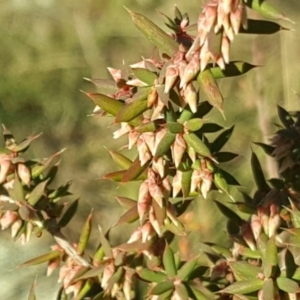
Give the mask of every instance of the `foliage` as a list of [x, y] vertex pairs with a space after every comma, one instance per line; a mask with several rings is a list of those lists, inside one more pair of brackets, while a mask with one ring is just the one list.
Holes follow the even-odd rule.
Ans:
[[[222, 150], [232, 135], [234, 128], [225, 129], [204, 117], [213, 109], [217, 109], [225, 119], [223, 96], [218, 85], [218, 79], [243, 75], [257, 66], [241, 61], [230, 61], [230, 45], [237, 34], [272, 34], [284, 29], [273, 21], [253, 20], [247, 17], [246, 6], [269, 18], [289, 20], [267, 1], [210, 0], [204, 6], [195, 25], [190, 25], [189, 17], [175, 7], [173, 19], [166, 16], [166, 26], [174, 32], [169, 36], [145, 16], [127, 9], [134, 24], [156, 47], [151, 56], [120, 70], [108, 68], [113, 80], [87, 79], [101, 90], [97, 93], [86, 93], [96, 106], [92, 116], [110, 118], [113, 124], [120, 124], [113, 137], [127, 136], [127, 147], [137, 154], [132, 160], [120, 151], [109, 151], [110, 155], [121, 170], [108, 173], [103, 178], [125, 184], [135, 181], [140, 182], [137, 200], [120, 196], [116, 199], [126, 210], [116, 224], [132, 223], [136, 226], [127, 242], [114, 246], [110, 242], [110, 230], [105, 233], [99, 225], [99, 244], [93, 254], [85, 254], [92, 228], [92, 212], [87, 218], [76, 244], [71, 244], [61, 231], [69, 222], [76, 212], [78, 201], [67, 203], [65, 197], [70, 195], [68, 182], [56, 188], [50, 186], [58, 170], [60, 151], [45, 159], [24, 159], [23, 154], [38, 136], [30, 136], [19, 144], [7, 129], [3, 127], [5, 147], [0, 150], [1, 217], [0, 222], [2, 229], [11, 228], [12, 236], [28, 242], [34, 231], [38, 237], [46, 230], [52, 235], [56, 243], [49, 252], [24, 262], [21, 266], [25, 267], [47, 262], [49, 275], [59, 267], [59, 280], [63, 284], [56, 299], [143, 299], [296, 299], [299, 291], [299, 186], [299, 112], [288, 112], [278, 105], [278, 113], [281, 123], [270, 144], [257, 143], [265, 152], [276, 160], [279, 168], [279, 178], [266, 179], [258, 158], [253, 151], [251, 159], [251, 167], [257, 191], [252, 196], [242, 193], [236, 197], [231, 192], [231, 186], [239, 186], [239, 181], [222, 167], [222, 163], [233, 160], [238, 154]], [[175, 242], [188, 233], [181, 218], [194, 201], [210, 201], [207, 196], [213, 190], [225, 194], [228, 200], [218, 199], [211, 201], [228, 220], [226, 230], [232, 245], [228, 247], [203, 240], [196, 256], [186, 257], [176, 251]], [[35, 281], [30, 290], [29, 299], [35, 299]]]

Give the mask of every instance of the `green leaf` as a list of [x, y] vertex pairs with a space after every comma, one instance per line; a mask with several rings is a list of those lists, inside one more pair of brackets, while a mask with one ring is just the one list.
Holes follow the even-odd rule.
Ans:
[[100, 88], [101, 92], [105, 94], [112, 94], [116, 93], [119, 89], [117, 86], [115, 81], [114, 80], [106, 79], [91, 79], [84, 77], [83, 79], [92, 83], [97, 87]]
[[28, 199], [28, 203], [33, 206], [38, 203], [38, 202], [42, 197], [45, 191], [46, 187], [48, 183], [48, 180], [47, 180], [40, 183], [36, 186], [35, 187], [31, 192]]
[[211, 145], [211, 149], [212, 153], [216, 153], [220, 151], [228, 141], [230, 138], [232, 134], [234, 129], [234, 124], [232, 127], [222, 132], [214, 141]]
[[253, 174], [258, 190], [263, 191], [269, 191], [270, 189], [270, 188], [267, 183], [264, 176], [260, 163], [255, 153], [253, 152], [252, 151], [251, 161], [251, 165]]
[[217, 152], [214, 156], [219, 163], [222, 163], [227, 162], [232, 160], [238, 156], [240, 155], [230, 152]]
[[240, 294], [242, 295], [254, 292], [259, 290], [263, 287], [263, 283], [264, 281], [260, 279], [250, 279], [246, 280], [235, 282], [220, 291], [221, 293], [234, 294]]
[[236, 186], [240, 186], [240, 183], [229, 173], [224, 170], [220, 169], [219, 168], [219, 172], [222, 173], [222, 174], [225, 179], [227, 183], [227, 184]]
[[156, 149], [155, 158], [157, 158], [161, 157], [169, 151], [171, 146], [174, 142], [176, 137], [176, 134], [170, 132], [166, 132], [166, 133], [161, 140], [158, 145]]
[[285, 128], [292, 128], [295, 123], [292, 117], [291, 116], [285, 109], [278, 105], [277, 108], [277, 112], [280, 119]]
[[198, 131], [203, 125], [203, 119], [198, 118], [195, 118], [191, 119], [185, 122], [184, 125], [185, 128], [190, 131]]
[[94, 285], [94, 280], [90, 279], [88, 279], [83, 286], [80, 291], [78, 295], [74, 298], [72, 299], [76, 300], [80, 300], [84, 299], [85, 295], [91, 290], [93, 285]]
[[187, 300], [191, 299], [189, 297], [188, 291], [186, 287], [183, 283], [179, 284], [176, 284], [175, 287], [176, 294], [177, 294], [180, 300]]
[[133, 163], [131, 165], [128, 170], [125, 171], [123, 175], [122, 180], [123, 183], [126, 182], [132, 181], [137, 179], [137, 180], [141, 179], [140, 177], [147, 168], [149, 163], [147, 163], [142, 166], [141, 165], [139, 158], [138, 156]]
[[193, 286], [189, 286], [190, 290], [191, 289], [194, 296], [196, 300], [207, 300], [207, 297], [199, 290], [195, 287]]
[[82, 229], [81, 232], [80, 238], [78, 243], [77, 252], [79, 255], [83, 254], [84, 251], [88, 243], [90, 236], [91, 231], [91, 227], [92, 213], [90, 213], [86, 220]]
[[14, 151], [17, 152], [22, 152], [26, 150], [27, 150], [31, 143], [33, 141], [39, 137], [40, 137], [42, 133], [39, 134], [34, 136], [30, 136], [23, 141], [19, 144], [14, 147]]
[[31, 286], [30, 291], [28, 296], [28, 300], [36, 300], [35, 290], [37, 281], [37, 279], [36, 277], [32, 285]]
[[214, 183], [218, 189], [222, 191], [227, 195], [229, 196], [231, 200], [235, 202], [235, 201], [231, 195], [230, 196], [230, 192], [229, 187], [225, 178], [221, 172], [217, 171], [215, 171], [214, 174]]
[[138, 210], [137, 212], [137, 207], [135, 204], [134, 206], [128, 209], [119, 219], [115, 226], [126, 223], [131, 223], [136, 221], [139, 217]]
[[122, 154], [118, 152], [114, 151], [109, 151], [110, 154], [112, 158], [117, 165], [123, 169], [127, 169], [131, 166], [132, 162], [131, 160]]
[[237, 281], [241, 281], [251, 279], [255, 279], [257, 276], [257, 274], [261, 273], [261, 269], [259, 267], [249, 263], [245, 261], [234, 261], [228, 263]]
[[187, 280], [189, 276], [192, 272], [196, 266], [198, 261], [198, 257], [195, 257], [191, 259], [184, 263], [182, 267], [177, 271], [177, 275], [180, 280], [185, 281]]
[[265, 280], [263, 285], [262, 294], [262, 299], [267, 300], [273, 300], [275, 295], [273, 294], [275, 293], [274, 288], [274, 284], [273, 279], [269, 278], [270, 279]]
[[183, 137], [186, 142], [188, 145], [189, 146], [194, 149], [196, 153], [200, 154], [201, 156], [206, 157], [213, 159], [211, 155], [211, 153], [209, 149], [206, 145], [197, 135], [193, 133], [188, 133], [190, 134], [184, 134]]
[[20, 267], [24, 267], [36, 265], [46, 262], [50, 261], [51, 260], [60, 256], [61, 256], [62, 253], [58, 250], [54, 250], [47, 253], [36, 257], [32, 259], [28, 260], [18, 266]]
[[122, 207], [126, 209], [133, 208], [131, 207], [136, 206], [137, 202], [137, 201], [126, 197], [116, 196], [115, 198]]
[[146, 69], [142, 68], [132, 68], [132, 70], [135, 76], [141, 81], [145, 83], [150, 86], [150, 85], [154, 85], [154, 81], [159, 77], [156, 74]]
[[257, 66], [241, 61], [233, 61], [228, 64], [227, 63], [224, 70], [217, 66], [213, 66], [209, 68], [214, 78], [217, 79], [228, 77], [238, 76], [242, 75], [246, 73], [252, 69], [257, 67]]
[[116, 116], [115, 121], [115, 122], [119, 123], [120, 122], [127, 122], [131, 121], [136, 118], [140, 116], [143, 112], [145, 112], [148, 108], [147, 100], [145, 99], [138, 101], [134, 101], [128, 104], [127, 104], [120, 109]]
[[274, 156], [273, 153], [275, 148], [267, 144], [262, 143], [258, 142], [255, 142], [253, 143], [261, 147], [266, 154], [270, 156]]
[[160, 282], [155, 285], [154, 288], [151, 289], [150, 294], [153, 295], [160, 295], [170, 290], [172, 290], [174, 289], [174, 285], [173, 281], [162, 281], [164, 282]]
[[147, 268], [142, 268], [141, 270], [137, 271], [138, 276], [144, 280], [149, 282], [153, 282], [158, 283], [163, 281], [167, 279], [167, 275], [163, 273], [159, 272], [153, 271]]
[[276, 23], [271, 21], [261, 20], [252, 19], [248, 19], [247, 22], [247, 27], [245, 30], [241, 25], [240, 32], [240, 33], [253, 34], [273, 34], [280, 31], [281, 30], [287, 30], [280, 25]]
[[166, 125], [167, 128], [170, 133], [179, 134], [177, 133], [182, 133], [184, 128], [182, 124], [177, 122], [168, 122]]
[[216, 204], [221, 213], [232, 222], [235, 224], [239, 226], [244, 222], [238, 215], [226, 206], [218, 201], [214, 201]]
[[172, 250], [169, 246], [167, 242], [165, 248], [163, 255], [163, 263], [167, 276], [170, 278], [174, 277], [177, 273], [176, 267], [175, 265], [174, 254]]
[[209, 68], [205, 70], [201, 72], [200, 72], [197, 78], [198, 83], [200, 84], [200, 88], [204, 93], [209, 103], [220, 111], [223, 117], [224, 117], [223, 104], [224, 100], [222, 95], [217, 84], [213, 75]]
[[151, 21], [143, 15], [129, 10], [129, 9], [125, 8], [129, 13], [136, 27], [155, 45], [163, 52], [170, 56], [173, 56], [178, 50], [178, 45], [176, 41], [172, 39], [169, 35], [162, 30], [156, 25]]
[[100, 242], [104, 251], [105, 255], [109, 258], [112, 258], [113, 256], [112, 249], [109, 242], [105, 236], [99, 224], [98, 227], [100, 235]]
[[291, 279], [284, 277], [278, 277], [276, 280], [277, 285], [279, 289], [288, 293], [294, 294], [299, 292], [299, 287], [298, 283], [297, 283]]
[[70, 204], [65, 212], [59, 221], [58, 224], [59, 227], [64, 227], [68, 224], [75, 214], [77, 210], [79, 199], [77, 199]]
[[87, 96], [93, 100], [94, 104], [98, 106], [106, 112], [114, 116], [116, 116], [120, 110], [124, 107], [125, 104], [123, 102], [110, 97], [103, 94], [97, 93], [85, 93]]
[[263, 264], [262, 266], [263, 272], [266, 278], [268, 278], [272, 276], [276, 270], [277, 264], [277, 247], [274, 239], [272, 236], [267, 242], [266, 247], [266, 251], [264, 255], [263, 256]]
[[279, 19], [289, 21], [291, 22], [292, 21], [283, 14], [283, 13], [278, 10], [271, 4], [267, 1], [263, 0], [248, 0], [245, 4], [252, 9], [256, 11], [262, 15], [263, 16], [272, 19]]
[[141, 126], [135, 127], [135, 129], [136, 131], [140, 133], [149, 132], [154, 132], [159, 128], [159, 124], [156, 119], [155, 121], [148, 122], [140, 125]]
[[200, 130], [199, 129], [198, 133], [214, 133], [219, 131], [225, 128], [223, 128], [223, 127], [217, 124], [213, 123], [204, 123]]

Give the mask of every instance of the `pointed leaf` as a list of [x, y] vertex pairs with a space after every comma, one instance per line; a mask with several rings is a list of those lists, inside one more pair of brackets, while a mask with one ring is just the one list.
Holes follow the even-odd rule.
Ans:
[[269, 191], [270, 189], [270, 188], [267, 183], [264, 176], [260, 163], [255, 153], [253, 152], [252, 151], [251, 161], [251, 165], [253, 174], [258, 190], [263, 191]]
[[198, 133], [214, 133], [219, 131], [225, 128], [223, 128], [223, 127], [217, 124], [213, 123], [204, 123], [200, 130], [199, 129]]
[[262, 20], [248, 19], [247, 22], [247, 27], [245, 30], [241, 25], [240, 32], [240, 33], [253, 34], [273, 34], [280, 31], [281, 30], [287, 30], [280, 25], [274, 22], [270, 21]]
[[46, 187], [48, 183], [48, 180], [47, 180], [40, 183], [36, 186], [35, 187], [31, 192], [28, 199], [28, 203], [33, 206], [38, 203], [38, 202], [42, 197], [45, 191]]
[[217, 152], [214, 156], [219, 163], [222, 163], [227, 162], [232, 160], [238, 156], [240, 155], [230, 152]]
[[291, 128], [295, 123], [292, 117], [291, 116], [285, 109], [278, 105], [277, 108], [278, 115], [282, 123], [285, 127], [286, 128]]
[[192, 118], [194, 119], [189, 120], [184, 123], [184, 127], [188, 130], [191, 131], [198, 131], [203, 125], [203, 119], [197, 118]]
[[68, 224], [75, 214], [77, 210], [79, 199], [77, 199], [70, 204], [65, 212], [59, 221], [58, 224], [59, 227], [64, 227]]
[[208, 157], [212, 159], [211, 153], [209, 149], [206, 145], [197, 135], [193, 133], [188, 133], [190, 134], [184, 134], [183, 137], [186, 142], [189, 146], [195, 150], [195, 152], [199, 154], [204, 157]]
[[138, 201], [125, 197], [116, 196], [115, 198], [122, 207], [126, 209], [133, 208], [131, 207], [136, 206], [137, 202]]
[[31, 286], [30, 291], [28, 296], [28, 300], [36, 300], [35, 291], [37, 280], [37, 279], [36, 277], [32, 285]]
[[18, 266], [20, 267], [24, 267], [36, 265], [46, 262], [50, 261], [51, 260], [60, 256], [61, 256], [61, 252], [58, 250], [54, 250], [45, 254], [38, 256], [23, 263]]
[[232, 261], [234, 262], [229, 262], [229, 265], [234, 274], [235, 277], [237, 281], [241, 281], [249, 279], [255, 279], [260, 272], [261, 274], [261, 269], [257, 266], [256, 266], [245, 261]]
[[223, 101], [224, 103], [223, 97], [221, 93], [213, 75], [209, 68], [205, 70], [201, 72], [200, 72], [197, 78], [197, 80], [200, 84], [200, 88], [204, 93], [208, 101], [211, 105], [219, 110], [223, 117]]
[[216, 204], [218, 208], [224, 216], [230, 220], [230, 221], [239, 226], [244, 222], [238, 215], [226, 206], [221, 203], [218, 201], [214, 201]]
[[211, 149], [212, 153], [216, 153], [220, 151], [228, 141], [230, 138], [232, 134], [234, 129], [234, 124], [232, 127], [222, 132], [214, 141], [211, 146]]
[[117, 86], [115, 81], [114, 80], [104, 79], [92, 79], [86, 78], [84, 77], [83, 79], [92, 83], [97, 87], [100, 88], [101, 92], [105, 94], [112, 94], [116, 93], [119, 89]]
[[163, 281], [167, 279], [167, 275], [161, 272], [159, 272], [153, 271], [147, 268], [142, 268], [141, 270], [137, 271], [137, 273], [139, 276], [141, 278], [146, 281], [151, 282], [153, 282], [158, 283]]
[[157, 283], [154, 288], [151, 289], [150, 294], [153, 295], [160, 295], [170, 290], [172, 290], [174, 289], [174, 285], [173, 281], [162, 281], [164, 282]]
[[267, 155], [272, 156], [274, 156], [273, 153], [275, 149], [275, 148], [267, 144], [262, 143], [258, 142], [255, 142], [253, 143], [261, 147]]
[[82, 255], [88, 243], [90, 236], [91, 231], [91, 227], [92, 213], [90, 213], [86, 220], [84, 225], [81, 231], [80, 239], [79, 240], [77, 250], [78, 255]]
[[116, 226], [122, 224], [127, 223], [131, 223], [136, 221], [137, 219], [138, 221], [139, 216], [136, 205], [135, 205], [130, 208], [121, 216], [116, 224]]
[[78, 295], [74, 298], [72, 299], [76, 300], [80, 300], [84, 299], [85, 295], [91, 290], [93, 285], [94, 285], [94, 280], [90, 279], [88, 279], [83, 286], [80, 291]]
[[263, 264], [262, 266], [265, 277], [268, 278], [272, 276], [276, 270], [277, 266], [277, 247], [274, 238], [270, 238], [267, 242], [266, 247], [266, 252], [264, 256], [263, 257]]
[[34, 136], [30, 136], [19, 144], [14, 147], [14, 151], [17, 152], [22, 152], [27, 150], [31, 143], [33, 141], [39, 137], [40, 137], [42, 133], [39, 134]]
[[247, 6], [261, 14], [263, 16], [272, 19], [279, 19], [289, 21], [291, 22], [283, 13], [278, 10], [272, 4], [265, 0], [264, 1], [260, 0], [250, 0], [245, 3]]
[[143, 112], [145, 112], [148, 108], [147, 100], [142, 100], [138, 101], [134, 101], [124, 106], [118, 112], [115, 119], [115, 122], [127, 122], [131, 121], [136, 118], [140, 116]]
[[132, 68], [132, 70], [135, 76], [140, 80], [148, 85], [154, 85], [155, 80], [159, 77], [154, 73], [146, 69], [142, 68]]
[[233, 61], [228, 64], [226, 64], [225, 68], [223, 71], [220, 67], [216, 66], [211, 67], [210, 70], [214, 78], [217, 79], [228, 77], [238, 76], [242, 75], [246, 73], [257, 66], [241, 61]]
[[129, 13], [136, 27], [155, 45], [163, 52], [170, 56], [173, 56], [178, 50], [178, 45], [175, 40], [174, 40], [166, 33], [162, 30], [160, 28], [147, 18], [141, 14], [126, 9]]
[[198, 257], [195, 257], [191, 259], [184, 263], [182, 267], [177, 271], [177, 275], [180, 280], [185, 281], [187, 280], [189, 276], [192, 272], [196, 266], [198, 261]]
[[248, 279], [250, 280], [238, 281], [240, 282], [235, 282], [232, 284], [221, 290], [220, 292], [230, 294], [242, 294], [242, 295], [254, 292], [259, 290], [263, 287], [263, 283], [264, 281], [260, 279]]
[[138, 180], [143, 179], [139, 176], [142, 175], [144, 171], [148, 168], [148, 164], [150, 163], [147, 163], [142, 166], [141, 165], [139, 158], [140, 157], [137, 157], [128, 170], [126, 170], [122, 178], [122, 182], [127, 182], [132, 181], [136, 179]]
[[110, 97], [103, 94], [97, 93], [84, 93], [93, 100], [94, 104], [98, 106], [103, 110], [108, 113], [114, 116], [116, 116], [120, 110], [124, 107], [125, 104], [124, 103], [120, 101]]
[[188, 300], [190, 299], [189, 296], [187, 289], [184, 284], [180, 283], [182, 284], [176, 284], [175, 287], [175, 291], [178, 296], [180, 300]]
[[174, 254], [167, 242], [165, 248], [163, 255], [163, 264], [165, 268], [166, 273], [169, 278], [171, 277], [171, 278], [175, 276], [177, 272], [174, 259]]
[[169, 132], [168, 132], [163, 136], [162, 140], [159, 143], [156, 149], [155, 158], [157, 158], [161, 157], [169, 151], [171, 146], [174, 142], [176, 137], [176, 134]]
[[100, 234], [100, 242], [104, 251], [106, 256], [110, 258], [114, 257], [113, 256], [112, 249], [109, 242], [105, 236], [99, 224], [98, 227]]
[[117, 165], [123, 169], [127, 169], [131, 166], [132, 162], [131, 160], [122, 154], [118, 152], [114, 151], [109, 151], [110, 154], [112, 158]]

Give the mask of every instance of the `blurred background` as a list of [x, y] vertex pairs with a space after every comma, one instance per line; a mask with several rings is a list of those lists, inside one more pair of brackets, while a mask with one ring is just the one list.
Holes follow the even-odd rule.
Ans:
[[[163, 18], [158, 11], [172, 16], [174, 1], [140, 0], [1, 0], [0, 16], [0, 121], [14, 133], [18, 141], [33, 133], [44, 133], [31, 147], [27, 157], [46, 157], [59, 150], [66, 147], [57, 181], [61, 183], [72, 180], [74, 197], [81, 197], [79, 215], [64, 232], [73, 242], [79, 238], [76, 229], [81, 226], [91, 209], [94, 208], [94, 224], [100, 224], [106, 229], [113, 225], [123, 212], [113, 199], [113, 195], [137, 196], [137, 187], [134, 183], [120, 186], [100, 179], [104, 174], [116, 169], [106, 149], [117, 149], [125, 142], [112, 140], [111, 134], [116, 128], [110, 126], [110, 120], [87, 117], [94, 108], [92, 102], [78, 90], [97, 91], [93, 85], [83, 80], [83, 77], [94, 78], [109, 78], [107, 67], [120, 68], [124, 62], [131, 65], [150, 54], [153, 47], [133, 25], [122, 5], [144, 14], [163, 28]], [[209, 114], [209, 118], [228, 128], [235, 122], [236, 126], [231, 142], [226, 145], [227, 150], [242, 154], [231, 163], [224, 164], [224, 168], [238, 178], [244, 191], [251, 193], [254, 189], [249, 166], [251, 147], [261, 157], [262, 152], [253, 145], [252, 141], [267, 141], [275, 129], [273, 124], [276, 120], [276, 104], [282, 105], [289, 110], [299, 109], [300, 77], [300, 66], [299, 62], [300, 42], [299, 25], [281, 21], [282, 27], [294, 29], [267, 36], [237, 36], [232, 48], [231, 60], [243, 60], [262, 67], [253, 70], [237, 79], [226, 79], [218, 82], [225, 97], [226, 122], [216, 113]], [[22, 269], [17, 268], [18, 264], [36, 255], [49, 251], [49, 246], [53, 243], [51, 237], [45, 235], [39, 239], [33, 237], [30, 245], [21, 246], [20, 241], [11, 241], [9, 232], [0, 233], [0, 298], [4, 300], [15, 299], [26, 299], [30, 285], [38, 274], [37, 299], [53, 300], [58, 289], [56, 272], [49, 278], [45, 277], [46, 265]], [[216, 241], [222, 241], [224, 221], [209, 200], [199, 199], [185, 217], [191, 237], [194, 242], [191, 246], [192, 251], [198, 250], [197, 241], [213, 236]], [[299, 0], [279, 1], [272, 1], [297, 23], [300, 18], [300, 4]], [[202, 0], [178, 1], [176, 3], [183, 12], [189, 12], [191, 23], [195, 23], [202, 4]], [[115, 244], [125, 241], [130, 231], [130, 226], [112, 230], [112, 239]], [[265, 173], [268, 178], [276, 175], [276, 169], [271, 161], [266, 161]], [[98, 240], [96, 231], [93, 236], [93, 241]], [[211, 193], [210, 198], [216, 197], [217, 193]], [[252, 14], [255, 19], [259, 16]]]

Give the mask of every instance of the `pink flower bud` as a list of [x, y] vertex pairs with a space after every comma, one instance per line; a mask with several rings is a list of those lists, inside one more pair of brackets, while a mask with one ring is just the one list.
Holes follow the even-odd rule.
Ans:
[[131, 235], [128, 241], [127, 240], [127, 244], [133, 243], [138, 241], [142, 238], [142, 234], [141, 227], [138, 227]]
[[128, 135], [128, 141], [129, 139], [128, 148], [129, 150], [132, 149], [132, 148], [136, 143], [140, 134], [139, 132], [132, 130], [134, 131], [130, 131]]
[[230, 46], [230, 41], [228, 37], [224, 35], [223, 35], [221, 47], [221, 52], [224, 60], [227, 65], [229, 62]]
[[156, 218], [154, 210], [152, 206], [151, 205], [149, 212], [149, 220], [153, 228], [156, 232], [159, 235], [157, 236], [161, 236], [162, 234], [160, 227], [160, 225], [157, 219]]
[[113, 274], [114, 274], [115, 270], [114, 262], [112, 261], [106, 265], [103, 271], [102, 279], [101, 280], [101, 287], [105, 290], [106, 290], [108, 283], [109, 280]]
[[200, 69], [200, 64], [199, 55], [198, 53], [199, 52], [195, 53], [190, 61], [186, 67], [184, 73], [183, 78], [181, 78], [180, 87], [181, 88], [185, 88], [187, 84], [188, 83], [195, 78], [195, 76], [199, 73]]
[[198, 96], [194, 87], [192, 83], [188, 83], [190, 84], [187, 84], [184, 90], [184, 95], [185, 101], [189, 106], [192, 112], [195, 113], [197, 112], [198, 102]]
[[69, 286], [65, 289], [66, 294], [70, 294], [73, 293], [73, 297], [74, 297], [73, 299], [77, 298], [76, 297], [79, 293], [82, 287], [83, 283], [83, 281], [81, 280]]
[[165, 128], [161, 128], [160, 130], [156, 132], [155, 137], [155, 151], [153, 152], [156, 152], [158, 146], [161, 141], [165, 135], [167, 131]]
[[210, 32], [211, 30], [214, 26], [217, 19], [217, 3], [215, 2], [208, 2], [204, 9], [205, 17], [205, 26], [206, 32]]
[[152, 168], [155, 172], [159, 174], [162, 179], [164, 176], [165, 168], [164, 163], [164, 159], [161, 157], [157, 158], [152, 160]]
[[251, 222], [250, 224], [253, 235], [255, 240], [257, 240], [259, 237], [261, 233], [262, 229], [262, 225], [260, 219], [261, 218], [257, 215], [252, 215], [251, 218]]
[[11, 165], [11, 160], [7, 157], [1, 157], [0, 160], [0, 184], [4, 182], [6, 179], [6, 177]]
[[6, 211], [2, 216], [0, 220], [1, 229], [4, 230], [11, 226], [15, 221], [19, 219], [18, 214], [16, 212], [10, 211]]
[[162, 191], [162, 190], [158, 184], [153, 182], [154, 183], [149, 183], [149, 192], [152, 198], [157, 202], [160, 207], [163, 207], [163, 201], [164, 195]]
[[60, 263], [60, 257], [55, 257], [57, 258], [52, 259], [48, 262], [47, 271], [47, 276], [50, 276], [54, 271], [55, 270], [59, 267]]
[[251, 228], [249, 224], [250, 223], [244, 223], [241, 229], [241, 234], [244, 240], [251, 250], [256, 250], [256, 245], [252, 232]]
[[196, 189], [200, 187], [200, 185], [202, 178], [202, 174], [201, 174], [202, 172], [198, 170], [194, 170], [192, 174], [191, 181], [191, 185], [190, 192], [192, 193], [196, 191]]
[[144, 225], [143, 224], [141, 229], [142, 235], [142, 243], [146, 243], [148, 241], [152, 238], [153, 234], [154, 233], [153, 228], [150, 222], [146, 222]]
[[17, 219], [11, 226], [11, 234], [12, 238], [16, 237], [19, 231], [22, 227], [23, 223], [21, 219]]
[[132, 130], [132, 128], [129, 124], [125, 122], [121, 122], [121, 127], [113, 133], [113, 138], [116, 139], [117, 139], [122, 136], [128, 133]]
[[155, 136], [154, 132], [147, 132], [142, 134], [144, 141], [145, 141], [148, 148], [153, 156], [155, 155]]
[[141, 161], [141, 166], [145, 165], [152, 157], [152, 156], [143, 137], [141, 136], [140, 135], [137, 141], [137, 149], [139, 157], [140, 163]]
[[130, 300], [134, 298], [134, 294], [132, 290], [133, 286], [133, 277], [134, 271], [128, 268], [129, 269], [126, 269], [123, 285], [123, 292], [126, 300]]
[[177, 170], [176, 175], [174, 176], [172, 184], [173, 188], [173, 195], [172, 195], [174, 199], [177, 195], [178, 195], [182, 188], [182, 177], [183, 173], [181, 171]]
[[153, 110], [151, 117], [151, 120], [155, 120], [159, 118], [160, 118], [161, 115], [163, 110], [166, 105], [159, 97], [156, 105]]
[[17, 167], [17, 170], [19, 178], [23, 181], [23, 183], [27, 185], [28, 187], [30, 184], [31, 178], [31, 174], [29, 169], [25, 164], [21, 163], [19, 163]]
[[119, 70], [108, 67], [109, 68], [107, 68], [113, 78], [115, 82], [118, 82], [121, 78], [122, 80], [122, 74], [121, 70]]
[[165, 86], [164, 93], [168, 93], [171, 90], [175, 83], [178, 77], [179, 73], [178, 67], [175, 65], [169, 65], [171, 66], [167, 67], [165, 77]]

